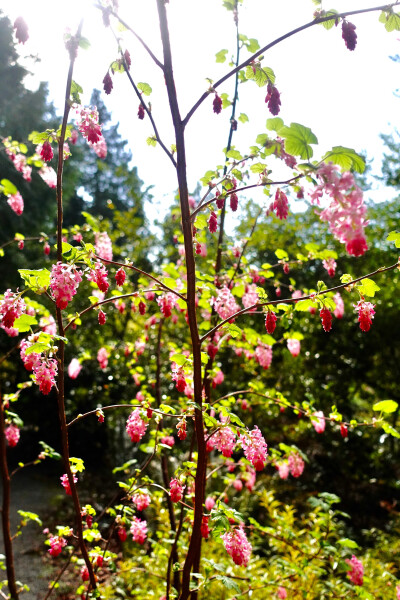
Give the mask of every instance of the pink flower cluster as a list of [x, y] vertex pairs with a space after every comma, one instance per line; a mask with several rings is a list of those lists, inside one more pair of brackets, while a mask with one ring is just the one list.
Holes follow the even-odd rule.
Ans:
[[319, 203], [320, 198], [326, 193], [330, 198], [330, 204], [320, 214], [321, 220], [327, 221], [334, 237], [344, 244], [349, 255], [360, 256], [368, 249], [365, 237], [364, 230], [367, 224], [366, 216], [367, 210], [363, 200], [362, 192], [356, 183], [352, 174], [348, 172], [341, 174], [336, 166], [331, 163], [324, 164], [317, 171], [317, 175], [321, 182], [314, 190], [311, 195], [312, 201]]
[[57, 184], [57, 175], [54, 169], [48, 165], [44, 165], [38, 172], [41, 177], [46, 184], [51, 188], [55, 188]]
[[56, 383], [55, 379], [57, 375], [58, 369], [58, 362], [54, 359], [46, 359], [38, 364], [33, 366], [34, 379], [35, 383], [39, 386], [40, 391], [45, 395], [49, 394], [52, 387]]
[[170, 317], [172, 313], [172, 309], [177, 306], [177, 300], [175, 295], [171, 292], [167, 292], [166, 294], [163, 294], [157, 298], [157, 302], [164, 317]]
[[334, 314], [337, 319], [339, 319], [343, 318], [344, 312], [344, 303], [342, 298], [339, 292], [337, 292], [334, 296], [333, 298], [335, 302], [336, 306], [334, 310]]
[[236, 445], [236, 435], [230, 427], [226, 426], [219, 429], [208, 441], [207, 446], [208, 452], [214, 447], [221, 452], [223, 456], [228, 458], [231, 457], [233, 452]]
[[97, 359], [99, 363], [100, 368], [104, 370], [107, 367], [109, 354], [107, 350], [103, 347], [98, 350], [97, 357]]
[[49, 538], [50, 548], [48, 551], [52, 557], [56, 557], [62, 552], [62, 548], [66, 546], [67, 545], [67, 541], [63, 537], [59, 536], [53, 536]]
[[273, 353], [272, 351], [272, 347], [268, 345], [263, 344], [256, 347], [254, 356], [255, 360], [265, 369], [268, 369], [271, 365]]
[[246, 459], [249, 460], [257, 471], [261, 471], [265, 466], [267, 458], [267, 444], [260, 430], [256, 425], [253, 430], [254, 431], [249, 432], [248, 436], [244, 435], [240, 435], [239, 439], [243, 449]]
[[132, 442], [139, 442], [144, 435], [146, 431], [148, 424], [144, 422], [140, 415], [140, 411], [138, 407], [132, 412], [128, 418], [126, 425], [126, 430], [131, 439]]
[[138, 543], [143, 544], [146, 539], [147, 535], [147, 524], [145, 520], [142, 520], [136, 517], [134, 517], [131, 523], [130, 531], [133, 537], [133, 541]]
[[358, 559], [357, 559], [355, 555], [352, 555], [351, 559], [346, 559], [346, 563], [349, 565], [350, 569], [347, 574], [351, 582], [359, 586], [363, 586], [363, 580], [364, 570], [362, 562]]
[[318, 433], [323, 433], [325, 429], [325, 421], [324, 414], [322, 411], [318, 411], [313, 413], [312, 417], [311, 422], [314, 427], [315, 431]]
[[7, 289], [0, 303], [0, 326], [10, 337], [14, 337], [19, 333], [13, 326], [16, 319], [27, 311], [27, 307], [24, 301], [19, 294], [11, 291], [11, 289]]
[[86, 276], [89, 281], [95, 282], [102, 293], [106, 293], [109, 287], [109, 284], [107, 280], [108, 274], [106, 267], [100, 262], [96, 262], [94, 269], [90, 269], [89, 273]]
[[138, 510], [141, 511], [145, 510], [150, 504], [150, 497], [147, 493], [143, 492], [138, 492], [133, 495], [132, 500]]
[[20, 436], [20, 429], [16, 426], [12, 424], [5, 429], [5, 435], [7, 442], [10, 447], [15, 447], [17, 444], [19, 440]]
[[[68, 476], [67, 474], [63, 474], [60, 478], [62, 486], [63, 486], [67, 495], [72, 495], [71, 489], [69, 481]], [[73, 479], [74, 483], [77, 483], [78, 479], [76, 475], [74, 473], [73, 475]]]
[[80, 282], [82, 281], [82, 277], [81, 273], [74, 265], [64, 264], [58, 261], [57, 264], [52, 266], [52, 269], [50, 281], [50, 285], [57, 307], [61, 309], [65, 309], [76, 293]]
[[222, 538], [226, 551], [232, 558], [235, 564], [241, 566], [247, 566], [251, 555], [252, 547], [250, 543], [247, 539], [246, 535], [242, 527], [234, 529], [231, 531], [224, 534]]
[[290, 338], [288, 339], [287, 340], [287, 346], [289, 350], [293, 357], [295, 357], [299, 355], [301, 346], [300, 341], [300, 340], [294, 338]]
[[4, 144], [6, 153], [13, 163], [16, 170], [21, 173], [24, 179], [29, 182], [31, 181], [31, 177], [32, 167], [27, 164], [27, 160], [25, 156], [19, 152], [15, 153], [14, 149], [8, 145], [7, 139], [3, 139]]
[[245, 293], [242, 298], [243, 307], [248, 308], [253, 305], [258, 303], [259, 299], [259, 296], [257, 290], [257, 286], [256, 284], [252, 284], [247, 287], [247, 288]]
[[101, 127], [99, 124], [99, 115], [96, 107], [93, 108], [80, 106], [76, 105], [75, 108], [78, 115], [78, 120], [77, 125], [79, 130], [83, 136], [89, 143], [96, 144], [100, 140], [102, 136]]
[[283, 220], [287, 219], [289, 212], [289, 205], [287, 197], [279, 188], [276, 190], [275, 199], [271, 205], [269, 209], [275, 211], [276, 215], [279, 219]]
[[240, 310], [240, 308], [236, 302], [234, 297], [228, 288], [225, 286], [219, 290], [217, 297], [212, 299], [211, 302], [213, 305], [215, 310], [221, 319], [224, 320], [230, 317], [234, 314]]
[[19, 216], [21, 215], [24, 209], [24, 202], [22, 197], [20, 193], [16, 191], [16, 194], [10, 194], [7, 198], [7, 202], [13, 211]]
[[356, 312], [358, 312], [358, 321], [360, 325], [360, 329], [365, 332], [369, 331], [375, 312], [375, 305], [369, 302], [365, 302], [364, 300], [360, 300], [354, 307]]
[[178, 479], [174, 478], [170, 480], [170, 496], [173, 503], [179, 502], [182, 499], [184, 487]]
[[332, 258], [328, 258], [328, 259], [323, 260], [323, 267], [327, 270], [328, 274], [330, 277], [334, 277], [337, 265], [336, 261]]
[[304, 468], [304, 462], [300, 455], [296, 453], [291, 453], [288, 458], [289, 469], [292, 476], [296, 478], [300, 476], [303, 472]]
[[111, 261], [113, 256], [112, 245], [111, 240], [106, 232], [95, 232], [95, 247], [96, 255], [105, 260]]

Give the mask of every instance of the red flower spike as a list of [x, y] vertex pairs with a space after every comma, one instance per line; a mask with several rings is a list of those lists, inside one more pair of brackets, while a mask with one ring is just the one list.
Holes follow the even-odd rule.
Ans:
[[103, 88], [106, 94], [109, 95], [111, 92], [113, 88], [113, 84], [112, 79], [108, 71], [107, 72], [103, 80]]
[[19, 250], [23, 250], [24, 248], [24, 241], [22, 240], [21, 239], [18, 243], [18, 248]]
[[231, 210], [235, 212], [237, 210], [238, 206], [238, 197], [236, 193], [232, 193], [231, 195], [230, 193], [230, 204]]
[[347, 48], [351, 51], [355, 49], [357, 42], [357, 34], [355, 33], [356, 27], [354, 24], [344, 20], [342, 23], [342, 37], [345, 42]]
[[218, 94], [216, 92], [215, 95], [213, 102], [213, 109], [214, 113], [219, 114], [221, 113], [222, 107], [222, 100]]
[[139, 307], [138, 306], [140, 315], [144, 315], [146, 312], [146, 306], [145, 302], [141, 301], [140, 300]]
[[24, 44], [29, 38], [28, 27], [26, 23], [20, 15], [15, 21], [13, 26], [15, 30], [15, 35], [19, 42], [20, 43]]
[[51, 251], [50, 245], [46, 242], [44, 245], [43, 249], [44, 253], [44, 254], [48, 256], [50, 253], [50, 249]]
[[348, 434], [348, 428], [346, 424], [342, 423], [340, 427], [340, 431], [341, 435], [343, 438], [347, 438]]
[[266, 326], [266, 330], [268, 334], [272, 334], [274, 331], [276, 327], [276, 323], [277, 319], [276, 314], [272, 311], [268, 311], [266, 315], [265, 326]]
[[225, 203], [225, 198], [223, 196], [219, 196], [216, 200], [216, 205], [218, 209], [222, 209]]
[[42, 145], [42, 147], [40, 153], [41, 158], [45, 161], [48, 162], [53, 159], [53, 150], [51, 144], [47, 141], [45, 141]]
[[217, 231], [218, 227], [218, 222], [217, 217], [214, 211], [212, 211], [208, 221], [208, 225], [210, 233], [214, 233]]
[[286, 262], [283, 266], [283, 270], [286, 275], [289, 274], [290, 270], [289, 264], [287, 263]]
[[101, 309], [98, 314], [98, 321], [100, 325], [104, 325], [106, 322], [106, 315]]
[[130, 69], [131, 65], [131, 59], [130, 54], [128, 50], [125, 50], [124, 55], [124, 59], [128, 70]]
[[322, 308], [320, 312], [321, 321], [322, 321], [323, 328], [325, 332], [329, 332], [331, 330], [332, 326], [332, 315], [329, 309], [325, 308]]
[[115, 277], [116, 283], [118, 287], [122, 287], [125, 281], [126, 275], [126, 274], [123, 268], [121, 268], [116, 272]]
[[280, 94], [277, 88], [269, 82], [267, 90], [267, 95], [264, 101], [267, 103], [269, 111], [275, 116], [279, 115], [281, 103], [280, 98]]
[[140, 103], [138, 110], [138, 118], [141, 120], [143, 120], [145, 116], [145, 110], [143, 105], [141, 104]]

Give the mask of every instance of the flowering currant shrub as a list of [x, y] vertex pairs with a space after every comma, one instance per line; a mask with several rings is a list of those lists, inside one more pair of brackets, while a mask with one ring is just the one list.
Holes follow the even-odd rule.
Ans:
[[[395, 400], [378, 401], [363, 415], [331, 403], [327, 383], [315, 398], [302, 371], [318, 338], [326, 348], [341, 325], [364, 340], [382, 316], [378, 302], [370, 302], [380, 290], [379, 277], [399, 269], [399, 260], [358, 276], [343, 272], [343, 263], [356, 273], [355, 261], [367, 253], [368, 210], [357, 177], [365, 169], [365, 160], [350, 147], [319, 148], [313, 130], [298, 123], [285, 124], [282, 118], [285, 96], [277, 75], [267, 63], [269, 46], [241, 33], [241, 1], [224, 0], [236, 37], [237, 53], [220, 79], [210, 82], [185, 116], [180, 112], [168, 22], [169, 0], [156, 0], [163, 62], [120, 15], [117, 0], [102, 0], [95, 9], [101, 12], [106, 34], [122, 33], [100, 83], [107, 95], [115, 94], [124, 76], [132, 91], [140, 126], [153, 128], [147, 144], [156, 147], [176, 175], [178, 194], [165, 223], [165, 237], [173, 240], [173, 248], [148, 248], [145, 258], [135, 252], [141, 233], [135, 230], [132, 212], [111, 210], [110, 220], [83, 213], [84, 224], [63, 227], [64, 162], [74, 156], [77, 141], [102, 164], [109, 151], [98, 107], [82, 104], [82, 89], [73, 78], [75, 63], [82, 59], [82, 25], [64, 38], [70, 64], [65, 107], [59, 129], [32, 133], [27, 140], [1, 139], [2, 150], [9, 165], [28, 185], [33, 176], [52, 189], [58, 210], [56, 228], [39, 237], [43, 269], [19, 268], [20, 286], [3, 290], [0, 299], [0, 330], [9, 347], [1, 364], [12, 356], [21, 363], [24, 380], [11, 382], [15, 389], [1, 397], [2, 470], [5, 499], [2, 524], [9, 522], [10, 477], [6, 455], [23, 444], [25, 426], [13, 405], [28, 390], [40, 401], [44, 395], [57, 404], [62, 458], [60, 481], [74, 516], [70, 523], [59, 523], [53, 532], [46, 528], [45, 550], [59, 570], [56, 580], [68, 569], [76, 583], [75, 598], [131, 597], [188, 600], [248, 596], [263, 598], [385, 597], [389, 588], [394, 598], [398, 572], [364, 551], [348, 536], [336, 510], [337, 495], [313, 492], [306, 502], [302, 480], [312, 480], [317, 461], [312, 448], [331, 435], [339, 458], [354, 431], [383, 429], [385, 436], [400, 437], [387, 415], [399, 410]], [[116, 443], [114, 471], [108, 473], [110, 502], [81, 503], [86, 469], [82, 458], [70, 456], [70, 443], [83, 419], [104, 430]], [[226, 118], [228, 143], [221, 143], [224, 159], [199, 176], [199, 184], [189, 196], [185, 144], [186, 126], [203, 103], [211, 121]], [[150, 103], [151, 85], [136, 80], [135, 67], [144, 51], [157, 67], [148, 78], [160, 77], [166, 88], [174, 135], [173, 144], [164, 141], [157, 126], [159, 100]], [[318, 242], [303, 238], [295, 250], [291, 244], [254, 249], [254, 240], [278, 239], [293, 218], [294, 203], [300, 199], [309, 206], [305, 217], [324, 234]], [[288, 33], [288, 38], [313, 27], [340, 28], [346, 49], [355, 51], [358, 37], [351, 15], [379, 9], [363, 9], [342, 13], [324, 10], [318, 0], [311, 22]], [[232, 142], [249, 117], [239, 111], [239, 86], [255, 84], [252, 101], [268, 112], [266, 125], [255, 140]], [[22, 591], [14, 567], [13, 538], [6, 524], [4, 530], [9, 598], [17, 599]], [[16, 218], [24, 211], [24, 200], [13, 181], [1, 179], [0, 191]], [[400, 17], [394, 3], [378, 10], [387, 30], [400, 29]], [[74, 394], [86, 376], [94, 388], [84, 391], [85, 407], [75, 411]], [[23, 20], [15, 21], [15, 36], [21, 44], [28, 40], [28, 30]], [[31, 461], [35, 464], [58, 454], [43, 442], [43, 451]], [[239, 223], [235, 233], [228, 237], [226, 223], [234, 212]], [[289, 504], [298, 489], [302, 490], [299, 512]], [[262, 188], [266, 201], [252, 200], [252, 188]], [[25, 237], [13, 231], [13, 240], [22, 252]], [[393, 231], [386, 239], [400, 248], [400, 235]], [[225, 62], [227, 50], [217, 53], [217, 62]]]

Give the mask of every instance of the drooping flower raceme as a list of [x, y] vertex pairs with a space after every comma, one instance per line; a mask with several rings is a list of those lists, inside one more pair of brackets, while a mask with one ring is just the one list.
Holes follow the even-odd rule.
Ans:
[[[71, 489], [69, 481], [68, 476], [69, 475], [65, 474], [60, 477], [61, 483], [64, 488], [67, 495], [72, 495]], [[73, 475], [73, 479], [74, 483], [77, 483], [78, 479], [76, 475], [74, 473]]]
[[139, 442], [144, 435], [148, 426], [141, 417], [139, 408], [136, 408], [131, 414], [128, 418], [126, 425], [126, 430], [131, 439], [132, 442]]
[[79, 130], [83, 136], [89, 143], [96, 144], [100, 139], [102, 135], [101, 127], [99, 124], [99, 115], [96, 107], [92, 108], [75, 105], [74, 107], [78, 114], [78, 120], [77, 125]]
[[315, 431], [318, 433], [323, 433], [325, 429], [325, 420], [324, 415], [322, 411], [318, 411], [314, 413], [313, 413], [312, 417], [311, 422], [314, 427]]
[[360, 325], [360, 329], [365, 332], [369, 331], [375, 312], [375, 305], [369, 302], [365, 302], [364, 300], [360, 300], [354, 307], [356, 312], [358, 312], [358, 321]]
[[20, 193], [18, 191], [14, 194], [10, 194], [7, 198], [7, 202], [13, 211], [19, 216], [21, 215], [24, 209], [24, 201]]
[[54, 359], [46, 359], [33, 366], [34, 381], [38, 385], [41, 392], [45, 395], [49, 394], [52, 387], [56, 383], [55, 379], [57, 375], [58, 369], [58, 362]]
[[150, 504], [150, 496], [146, 493], [142, 492], [138, 492], [133, 495], [132, 500], [138, 510], [141, 511], [145, 510]]
[[48, 551], [52, 557], [56, 557], [62, 552], [62, 548], [66, 546], [67, 545], [67, 541], [63, 537], [59, 536], [53, 536], [49, 538], [50, 548]]
[[10, 291], [12, 289], [7, 289], [0, 303], [0, 326], [5, 330], [7, 334], [13, 337], [18, 333], [16, 329], [13, 326], [16, 319], [27, 311], [27, 307], [24, 301], [18, 293]]
[[172, 502], [178, 502], [182, 499], [184, 487], [178, 479], [174, 478], [170, 480], [170, 495]]
[[133, 541], [138, 543], [143, 544], [146, 539], [147, 535], [147, 522], [136, 517], [134, 517], [131, 524], [130, 531], [133, 537]]
[[97, 354], [97, 359], [99, 363], [100, 368], [104, 370], [107, 367], [109, 354], [107, 350], [103, 347], [101, 348], [100, 348]]
[[337, 292], [334, 296], [333, 298], [336, 305], [335, 309], [334, 310], [334, 314], [337, 319], [339, 319], [343, 318], [344, 312], [344, 303], [342, 298], [339, 292]]
[[265, 466], [267, 458], [267, 444], [260, 430], [256, 425], [254, 428], [248, 435], [240, 435], [239, 439], [243, 449], [245, 456], [252, 464], [257, 471], [261, 471]]
[[347, 574], [351, 582], [359, 586], [363, 586], [363, 580], [364, 570], [362, 562], [354, 555], [352, 555], [351, 559], [346, 559], [346, 563], [349, 565], [350, 569]]
[[304, 462], [300, 455], [296, 453], [291, 453], [288, 458], [289, 469], [292, 476], [296, 478], [300, 476], [303, 472], [304, 468]]
[[247, 538], [242, 526], [224, 534], [222, 538], [225, 548], [228, 553], [232, 558], [235, 564], [241, 566], [247, 566], [250, 559], [252, 547]]
[[109, 284], [107, 280], [108, 274], [106, 267], [100, 262], [96, 262], [94, 269], [90, 269], [89, 273], [86, 276], [89, 281], [95, 282], [100, 290], [104, 293], [106, 293], [109, 287]]
[[57, 175], [54, 169], [51, 167], [47, 165], [42, 165], [44, 166], [40, 169], [39, 169], [38, 173], [46, 184], [51, 188], [53, 189], [56, 187], [57, 181]]
[[272, 351], [272, 347], [268, 345], [264, 344], [257, 346], [254, 357], [264, 369], [268, 369], [271, 365], [273, 353]]
[[20, 436], [20, 429], [16, 426], [12, 424], [6, 428], [4, 432], [7, 442], [10, 447], [15, 447], [17, 444], [19, 440]]
[[113, 256], [112, 245], [111, 240], [106, 232], [95, 232], [95, 247], [96, 255], [105, 260], [111, 261]]
[[300, 340], [294, 338], [290, 338], [288, 339], [287, 340], [287, 346], [289, 350], [293, 357], [295, 357], [299, 355], [301, 346], [300, 341]]
[[78, 376], [80, 372], [82, 367], [78, 359], [77, 358], [73, 358], [70, 363], [68, 367], [68, 374], [71, 379], [76, 379]]
[[367, 224], [366, 215], [367, 210], [363, 200], [362, 192], [356, 183], [353, 176], [349, 171], [340, 175], [338, 168], [331, 163], [327, 164], [323, 163], [317, 171], [317, 175], [322, 183], [314, 189], [311, 195], [312, 200], [319, 203], [320, 198], [325, 194], [329, 196], [331, 200], [329, 205], [320, 214], [321, 220], [328, 222], [331, 231], [335, 238], [344, 244], [349, 255], [361, 256], [368, 249], [365, 237], [364, 230]]
[[228, 458], [232, 455], [234, 448], [236, 444], [236, 435], [230, 427], [226, 426], [227, 427], [223, 427], [212, 436], [211, 439], [214, 445], [223, 455]]
[[224, 287], [217, 291], [217, 297], [212, 299], [211, 303], [212, 302], [215, 310], [219, 316], [223, 320], [228, 318], [240, 310], [240, 309], [228, 287], [224, 286]]
[[65, 264], [58, 262], [54, 266], [53, 264], [50, 281], [50, 287], [58, 308], [65, 309], [76, 293], [80, 282], [82, 281], [82, 277], [81, 272], [73, 265]]

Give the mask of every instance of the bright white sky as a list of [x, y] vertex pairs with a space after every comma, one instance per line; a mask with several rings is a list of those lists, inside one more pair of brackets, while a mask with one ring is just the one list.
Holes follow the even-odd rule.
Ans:
[[[290, 38], [267, 53], [265, 63], [275, 71], [282, 102], [281, 116], [287, 124], [294, 121], [310, 127], [319, 139], [319, 157], [334, 145], [344, 145], [359, 151], [365, 150], [373, 162], [373, 172], [379, 173], [383, 147], [378, 134], [392, 132], [397, 127], [400, 102], [392, 93], [399, 87], [400, 65], [388, 58], [400, 52], [399, 32], [387, 33], [378, 20], [379, 12], [350, 18], [357, 26], [358, 43], [354, 53], [347, 50], [341, 37], [340, 27], [327, 31], [320, 25]], [[30, 38], [22, 49], [23, 55], [38, 54], [42, 62], [30, 67], [33, 72], [29, 85], [35, 88], [39, 80], [49, 81], [50, 97], [61, 112], [68, 64], [62, 38], [66, 27], [74, 31], [80, 18], [85, 17], [83, 33], [92, 44], [89, 50], [79, 52], [74, 78], [84, 89], [83, 102], [88, 103], [93, 87], [102, 88], [102, 80], [110, 63], [118, 56], [111, 30], [104, 29], [100, 15], [90, 0], [39, 0], [2, 0], [2, 9], [13, 20], [21, 14], [29, 24]], [[223, 48], [235, 49], [235, 36], [231, 13], [222, 8], [222, 0], [170, 0], [168, 7], [176, 80], [182, 116], [208, 87], [206, 77], [217, 80], [227, 71], [227, 65], [215, 64], [215, 53]], [[149, 120], [137, 120], [138, 102], [124, 75], [114, 77], [114, 91], [105, 101], [115, 120], [119, 122], [121, 135], [128, 140], [139, 175], [146, 185], [154, 185], [155, 205], [159, 211], [167, 207], [176, 188], [175, 174], [167, 158], [161, 150], [148, 147], [145, 141], [152, 133]], [[240, 32], [257, 39], [261, 46], [292, 29], [311, 20], [314, 8], [311, 0], [246, 0], [240, 11]], [[190, 189], [194, 189], [198, 179], [222, 160], [221, 149], [226, 146], [230, 109], [214, 116], [211, 96], [195, 114], [187, 129], [188, 168]], [[123, 47], [129, 49], [132, 59], [132, 73], [135, 80], [149, 83], [154, 90], [150, 98], [154, 117], [163, 140], [168, 147], [173, 141], [162, 74], [128, 31], [123, 36]], [[240, 126], [233, 143], [244, 154], [258, 134], [265, 131], [265, 121], [270, 115], [264, 102], [265, 90], [248, 81], [240, 90], [239, 112], [247, 113], [251, 122]], [[158, 34], [158, 20], [155, 0], [120, 0], [120, 14], [144, 39], [161, 60], [162, 54]], [[323, 7], [347, 10], [371, 7], [380, 3], [369, 0], [331, 0]], [[393, 192], [377, 188], [370, 196], [377, 200], [385, 200]], [[233, 95], [233, 81], [228, 81], [218, 90]], [[243, 60], [249, 56], [243, 51]]]

